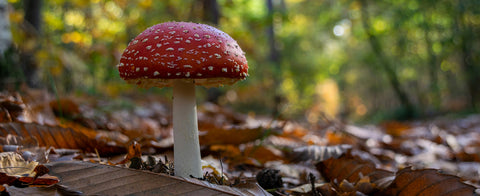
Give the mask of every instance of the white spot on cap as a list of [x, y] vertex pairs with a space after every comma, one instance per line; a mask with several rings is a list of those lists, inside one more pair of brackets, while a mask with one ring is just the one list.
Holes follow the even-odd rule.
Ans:
[[165, 50], [169, 51], [173, 51], [174, 49], [170, 47]]
[[229, 70], [226, 68], [222, 68], [222, 72], [227, 72]]
[[140, 69], [138, 66], [135, 70], [138, 72]]
[[182, 51], [186, 49], [184, 48], [178, 48], [178, 51]]
[[120, 67], [125, 66], [123, 65], [125, 64], [121, 63], [117, 66]]
[[180, 43], [180, 41], [174, 41], [175, 45], [176, 44]]
[[159, 37], [160, 36], [155, 36], [154, 39], [158, 39]]
[[181, 72], [177, 72], [176, 74], [177, 76], [181, 75]]
[[135, 40], [131, 43], [136, 44], [138, 43], [138, 40]]
[[221, 58], [222, 56], [216, 53], [214, 54], [216, 57], [217, 58]]
[[158, 71], [155, 71], [153, 75], [156, 76], [160, 74]]
[[183, 30], [184, 33], [188, 33], [190, 31], [186, 30]]
[[208, 66], [208, 68], [211, 72], [213, 70], [213, 66]]
[[148, 67], [144, 67], [144, 71], [147, 71], [148, 69]]
[[190, 75], [190, 72], [188, 72], [184, 75], [187, 77], [191, 76]]
[[143, 42], [147, 42], [148, 40], [148, 38], [146, 38], [141, 41]]
[[194, 34], [195, 37], [199, 38], [200, 36], [198, 34]]
[[174, 33], [175, 35], [175, 31], [170, 31], [169, 33], [173, 35]]
[[204, 35], [205, 38], [210, 38], [210, 35]]
[[192, 68], [192, 66], [190, 65], [184, 65], [185, 68]]
[[145, 47], [147, 48], [145, 49], [150, 50], [152, 46], [150, 45], [149, 45]]
[[162, 46], [162, 44], [158, 43], [156, 45], [158, 48]]
[[191, 43], [191, 41], [189, 40], [184, 41], [187, 43]]
[[200, 77], [201, 76], [203, 75], [200, 73], [195, 74]]

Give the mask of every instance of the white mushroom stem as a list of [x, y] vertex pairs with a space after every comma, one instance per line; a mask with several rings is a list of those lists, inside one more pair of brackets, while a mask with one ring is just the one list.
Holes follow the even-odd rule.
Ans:
[[173, 84], [173, 118], [174, 140], [174, 163], [175, 175], [178, 176], [187, 178], [191, 175], [195, 177], [202, 177], [201, 162], [199, 143], [197, 117], [195, 91], [195, 84], [193, 82], [187, 82], [178, 78]]

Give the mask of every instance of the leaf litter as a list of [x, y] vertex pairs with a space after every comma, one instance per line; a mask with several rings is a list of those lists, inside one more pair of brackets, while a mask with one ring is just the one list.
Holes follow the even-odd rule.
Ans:
[[[173, 133], [168, 102], [153, 96], [137, 99], [133, 97], [116, 99], [112, 101], [82, 97], [68, 97], [57, 99], [43, 91], [26, 89], [19, 93], [0, 93], [0, 144], [3, 153], [14, 153], [29, 161], [44, 164], [61, 180], [48, 188], [37, 188], [19, 189], [6, 182], [11, 193], [46, 194], [50, 193], [93, 194], [108, 193], [103, 190], [91, 189], [95, 184], [112, 183], [105, 189], [113, 190], [114, 184], [133, 185], [131, 189], [139, 189], [134, 193], [151, 194], [152, 188], [176, 194], [173, 189], [185, 186], [159, 187], [154, 184], [148, 185], [148, 190], [138, 186], [142, 179], [150, 181], [160, 177], [147, 175], [144, 171], [163, 174], [166, 182], [176, 184], [178, 180], [201, 185], [192, 191], [219, 191], [224, 194], [242, 195], [401, 195], [442, 193], [462, 195], [478, 195], [480, 191], [480, 114], [457, 119], [442, 117], [430, 120], [406, 122], [389, 121], [376, 125], [357, 126], [327, 119], [323, 122], [313, 125], [237, 113], [227, 108], [210, 103], [200, 105], [198, 114], [204, 176], [199, 179], [179, 179], [173, 176]], [[85, 173], [91, 167], [100, 168], [98, 175], [108, 167], [113, 173], [123, 174], [114, 177], [109, 181], [77, 175], [74, 168]], [[25, 176], [21, 178], [4, 174], [2, 180], [15, 179], [32, 186], [39, 178]], [[89, 185], [78, 183], [81, 179], [91, 181]], [[30, 172], [32, 166], [23, 166]], [[134, 176], [126, 177], [125, 172]]]

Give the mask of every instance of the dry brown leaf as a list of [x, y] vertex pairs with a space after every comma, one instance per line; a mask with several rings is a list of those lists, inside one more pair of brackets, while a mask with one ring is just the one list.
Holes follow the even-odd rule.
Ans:
[[95, 152], [96, 149], [101, 155], [116, 154], [124, 153], [126, 151], [124, 147], [107, 144], [107, 142], [97, 140], [95, 132], [91, 130], [84, 129], [80, 132], [71, 128], [65, 128], [58, 126], [53, 126], [41, 125], [34, 123], [19, 123], [13, 122], [11, 123], [0, 123], [0, 136], [4, 137], [10, 134], [26, 138], [35, 138], [38, 142], [39, 146], [74, 149], [78, 149], [89, 152]]
[[411, 125], [404, 123], [396, 121], [386, 121], [388, 122], [383, 122], [380, 126], [384, 129], [387, 134], [397, 137], [403, 136], [409, 133], [410, 129], [412, 128]]
[[134, 141], [128, 148], [128, 152], [125, 158], [121, 161], [117, 163], [115, 163], [115, 165], [124, 164], [131, 160], [131, 159], [135, 157], [141, 159], [142, 153], [141, 149], [141, 145]]
[[[73, 191], [79, 191], [86, 195], [127, 195], [131, 194], [138, 195], [269, 195], [263, 190], [244, 189], [237, 187], [221, 186], [191, 178], [187, 180], [182, 178], [161, 174], [106, 165], [96, 164], [94, 163], [75, 161], [69, 162], [56, 162], [47, 164], [52, 175], [58, 176], [61, 180], [61, 186], [67, 187]], [[20, 192], [16, 189], [9, 191], [14, 195]]]
[[325, 134], [325, 137], [328, 142], [329, 145], [335, 145], [348, 144], [353, 145], [357, 143], [357, 142], [355, 139], [344, 133], [331, 131], [327, 131]]
[[49, 171], [45, 166], [38, 164], [38, 162], [30, 161], [25, 161], [19, 154], [12, 152], [5, 152], [0, 154], [0, 166], [1, 170], [0, 175], [0, 184], [7, 184], [5, 185], [20, 187], [20, 188], [33, 186], [37, 187], [48, 186], [58, 183], [58, 178], [54, 176], [50, 176], [46, 175]]
[[347, 153], [336, 159], [332, 158], [326, 160], [318, 163], [316, 166], [317, 170], [321, 173], [323, 177], [330, 181], [343, 182], [341, 181], [346, 180], [351, 183], [356, 183], [360, 181], [364, 176], [368, 176], [371, 182], [378, 185], [383, 179], [387, 179], [393, 175], [393, 173], [385, 170], [377, 169], [372, 162], [366, 161]]
[[68, 98], [58, 98], [60, 99], [53, 100], [48, 103], [57, 116], [59, 116], [73, 119], [81, 116], [81, 113], [80, 108], [77, 103], [75, 103], [72, 99]]
[[434, 196], [448, 195], [451, 196], [469, 196], [474, 195], [475, 187], [463, 183], [459, 177], [451, 175], [439, 173], [439, 170], [431, 169], [412, 170], [412, 168], [408, 167], [397, 172], [395, 180], [388, 187], [380, 193], [386, 195], [390, 195], [407, 196], [411, 195]]
[[265, 130], [261, 127], [255, 128], [241, 127], [237, 126], [231, 127], [219, 127], [213, 124], [203, 123], [199, 124], [200, 136], [199, 135], [200, 144], [203, 145], [228, 144], [237, 145], [253, 141], [260, 138], [265, 134]]
[[272, 146], [268, 146], [262, 145], [256, 146], [250, 145], [245, 148], [243, 157], [253, 158], [257, 161], [262, 164], [271, 161], [286, 161], [283, 152], [278, 149], [277, 149]]

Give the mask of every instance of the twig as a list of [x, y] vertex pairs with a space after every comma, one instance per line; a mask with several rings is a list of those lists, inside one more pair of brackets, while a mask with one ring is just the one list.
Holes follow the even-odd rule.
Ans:
[[311, 185], [312, 195], [315, 196], [321, 196], [322, 194], [317, 191], [315, 187], [315, 181], [316, 177], [311, 173], [309, 173], [309, 180]]

